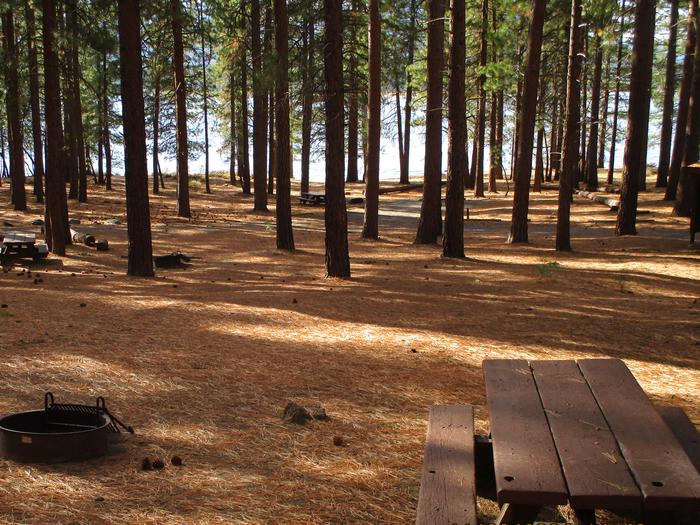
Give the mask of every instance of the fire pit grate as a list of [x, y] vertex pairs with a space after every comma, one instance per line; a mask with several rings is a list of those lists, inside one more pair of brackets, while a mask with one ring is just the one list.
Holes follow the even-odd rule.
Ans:
[[25, 412], [8, 415], [0, 419], [0, 453], [4, 458], [20, 462], [30, 462], [53, 463], [79, 460], [104, 455], [107, 451], [110, 434], [124, 431], [134, 433], [133, 428], [124, 424], [107, 410], [104, 397], [98, 397], [94, 405], [66, 404], [55, 403], [53, 393], [47, 392], [44, 398], [44, 410]]

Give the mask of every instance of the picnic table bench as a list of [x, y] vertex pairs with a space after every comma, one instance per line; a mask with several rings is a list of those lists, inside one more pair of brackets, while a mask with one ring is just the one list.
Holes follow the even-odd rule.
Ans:
[[[569, 504], [574, 511], [576, 524], [595, 525], [595, 509], [605, 509], [643, 519], [643, 523], [674, 523], [674, 514], [691, 513], [700, 509], [700, 435], [682, 410], [676, 407], [655, 408], [625, 364], [616, 358], [542, 361], [510, 360], [485, 360], [483, 366], [490, 423], [490, 448], [481, 447], [489, 452], [495, 486], [495, 498], [502, 508], [496, 524], [533, 523], [542, 506]], [[481, 477], [474, 467], [485, 463], [476, 450], [471, 407], [433, 407], [431, 411], [418, 507], [417, 523], [445, 523], [476, 524], [475, 479]]]
[[315, 206], [317, 205], [321, 205], [326, 203], [326, 197], [324, 193], [316, 193], [306, 192], [301, 194], [298, 201], [302, 204], [306, 204]]

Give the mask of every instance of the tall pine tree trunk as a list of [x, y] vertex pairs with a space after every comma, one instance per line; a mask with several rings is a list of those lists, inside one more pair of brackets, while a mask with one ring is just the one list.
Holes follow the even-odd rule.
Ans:
[[581, 30], [582, 0], [572, 0], [571, 20], [569, 38], [565, 116], [562, 152], [562, 167], [560, 177], [557, 218], [556, 241], [556, 251], [571, 251], [570, 230], [570, 211], [573, 183], [577, 169], [579, 150], [578, 138], [580, 111], [580, 90], [582, 37]]
[[41, 121], [40, 96], [38, 55], [36, 45], [36, 25], [33, 5], [29, 2], [25, 2], [26, 37], [27, 42], [29, 77], [29, 88], [32, 130], [34, 175], [34, 192], [37, 203], [43, 203], [44, 195], [44, 157]]
[[233, 60], [231, 59], [229, 77], [229, 100], [230, 104], [229, 121], [229, 149], [230, 153], [229, 172], [229, 181], [232, 186], [236, 184], [236, 171], [235, 167], [237, 150], [236, 146], [237, 140], [237, 126], [236, 101], [237, 95], [234, 71], [235, 67]]
[[[359, 129], [359, 108], [358, 93], [359, 89], [358, 80], [358, 61], [357, 52], [351, 48], [349, 59], [349, 80], [350, 91], [348, 94], [348, 120], [347, 143], [347, 167], [346, 182], [358, 182], [358, 167]], [[356, 39], [356, 21], [360, 18], [354, 15], [359, 15], [358, 7], [355, 0], [351, 4], [353, 15], [349, 28], [349, 37], [351, 42], [355, 43]]]
[[324, 0], [325, 39], [324, 52], [324, 72], [326, 92], [325, 104], [326, 122], [326, 193], [325, 224], [326, 272], [329, 277], [349, 278], [351, 273], [348, 247], [347, 226], [347, 214], [344, 190], [344, 122], [342, 9], [342, 0]]
[[65, 255], [66, 240], [69, 234], [67, 220], [67, 210], [63, 164], [63, 133], [61, 125], [60, 84], [59, 64], [55, 37], [56, 27], [56, 7], [53, 0], [42, 0], [42, 33], [44, 57], [45, 120], [46, 124], [46, 167], [45, 224], [46, 240], [50, 250], [57, 255]]
[[616, 80], [611, 138], [609, 158], [609, 165], [607, 177], [607, 184], [613, 184], [614, 176], [614, 170], [616, 153], [618, 128], [619, 108], [621, 84], [622, 68], [623, 38], [625, 30], [625, 10], [626, 0], [622, 0], [620, 11], [620, 22], [617, 49]]
[[668, 180], [668, 173], [670, 158], [675, 91], [676, 85], [676, 57], [678, 14], [678, 0], [670, 0], [671, 13], [668, 46], [666, 61], [666, 72], [664, 86], [664, 95], [662, 125], [661, 129], [659, 157], [657, 174], [656, 187], [666, 187]]
[[593, 81], [591, 98], [590, 123], [590, 131], [588, 139], [587, 152], [586, 173], [585, 180], [589, 191], [597, 191], [598, 183], [597, 148], [598, 144], [599, 108], [602, 74], [602, 58], [603, 53], [602, 44], [602, 38], [600, 33], [596, 33], [595, 40], [595, 57]]
[[11, 188], [12, 203], [15, 210], [22, 211], [27, 209], [26, 201], [23, 138], [21, 118], [20, 90], [18, 70], [18, 58], [17, 43], [15, 37], [14, 19], [12, 8], [2, 13], [2, 23], [4, 59], [4, 71], [6, 92], [5, 96], [6, 108], [6, 113], [8, 121], [8, 139], [10, 166]]
[[207, 55], [206, 36], [204, 26], [203, 5], [203, 1], [199, 0], [197, 7], [198, 11], [200, 39], [203, 100], [204, 149], [205, 159], [204, 180], [205, 178], [205, 192], [211, 194], [209, 166], [210, 162], [209, 155], [209, 131], [208, 108], [209, 97], [208, 90], [207, 65]]
[[275, 88], [276, 93], [275, 102], [271, 107], [276, 113], [276, 149], [275, 160], [277, 164], [275, 170], [277, 181], [276, 210], [277, 236], [277, 249], [294, 250], [294, 242], [292, 228], [290, 174], [291, 161], [290, 154], [289, 84], [288, 77], [289, 64], [288, 53], [288, 29], [287, 0], [274, 0], [275, 40], [277, 62]]
[[251, 187], [249, 157], [249, 134], [248, 111], [248, 93], [247, 70], [245, 46], [241, 50], [241, 55], [239, 59], [240, 79], [240, 98], [239, 121], [238, 148], [238, 172], [242, 187], [242, 193], [245, 195], [251, 195]]
[[77, 164], [78, 184], [78, 202], [87, 202], [87, 171], [85, 149], [85, 143], [80, 86], [80, 81], [82, 77], [79, 59], [79, 44], [80, 40], [78, 26], [77, 0], [69, 0], [67, 8], [67, 24], [70, 40], [70, 54], [67, 58], [70, 63], [69, 69], [71, 76], [70, 86], [72, 90], [71, 101], [71, 131], [72, 139], [75, 149], [75, 160]]
[[261, 26], [260, 0], [252, 0], [251, 19], [252, 43], [253, 85], [253, 163], [254, 211], [267, 211], [267, 180], [266, 176], [267, 166], [267, 139], [266, 135], [267, 121], [267, 93], [263, 86], [263, 62], [260, 32]]
[[428, 18], [428, 34], [427, 67], [428, 85], [426, 115], [424, 173], [423, 197], [418, 228], [415, 243], [420, 244], [435, 244], [442, 231], [441, 202], [441, 189], [442, 169], [441, 165], [442, 137], [442, 108], [443, 80], [442, 73], [444, 57], [444, 5], [443, 0], [428, 0], [429, 13]]
[[[684, 155], [678, 187], [677, 198], [673, 211], [677, 216], [690, 217], [692, 210], [696, 191], [694, 187], [698, 183], [693, 181], [687, 172], [687, 166], [698, 162], [699, 158], [698, 151], [700, 144], [700, 38], [696, 38], [696, 43], [694, 55], [693, 75], [690, 93], [689, 110], [684, 149]], [[694, 10], [696, 29], [700, 26], [700, 12]]]
[[686, 129], [688, 118], [690, 96], [694, 69], [693, 58], [697, 35], [697, 28], [695, 24], [698, 8], [698, 0], [690, 0], [688, 14], [688, 25], [681, 84], [679, 94], [678, 108], [671, 160], [668, 172], [668, 183], [663, 200], [672, 201], [676, 200], [686, 139]]
[[157, 66], [154, 75], [154, 82], [155, 86], [154, 90], [153, 121], [153, 151], [152, 160], [153, 182], [153, 194], [159, 194], [159, 182], [158, 178], [159, 166], [159, 156], [160, 116], [160, 105], [161, 79], [160, 70]]
[[445, 231], [443, 239], [443, 255], [447, 257], [462, 258], [464, 253], [464, 176], [467, 167], [466, 156], [466, 115], [465, 92], [465, 0], [452, 0], [450, 12], [450, 28], [451, 26], [448, 96], [448, 160], [445, 221]]
[[381, 108], [381, 25], [379, 0], [368, 0], [369, 18], [368, 39], [369, 49], [368, 107], [367, 173], [365, 179], [365, 211], [362, 238], [378, 239], [379, 164], [380, 158]]
[[411, 133], [412, 105], [413, 93], [412, 77], [409, 66], [413, 64], [414, 60], [416, 36], [417, 0], [411, 0], [410, 5], [410, 18], [408, 40], [408, 52], [406, 74], [406, 89], [404, 105], [404, 114], [403, 123], [404, 127], [403, 136], [403, 162], [400, 168], [400, 184], [409, 184], [410, 139]]
[[521, 116], [520, 123], [518, 149], [514, 178], [514, 196], [511, 228], [508, 243], [528, 243], [528, 211], [530, 183], [532, 168], [532, 160], [533, 138], [537, 109], [538, 89], [539, 85], [542, 39], [546, 0], [532, 0], [531, 7], [531, 18], [528, 39], [527, 65], [525, 73]]
[[646, 143], [648, 116], [653, 62], [653, 50], [655, 22], [656, 0], [637, 0], [635, 8], [635, 19], [628, 116], [622, 183], [616, 229], [616, 235], [636, 235], [636, 221], [638, 193], [643, 159], [640, 152]]
[[610, 91], [609, 87], [610, 83], [610, 66], [611, 56], [608, 51], [606, 58], [605, 71], [604, 80], [601, 89], [603, 93], [603, 97], [601, 111], [601, 115], [599, 121], [599, 134], [597, 150], [597, 167], [600, 169], [604, 168], [605, 156], [605, 152], [607, 133], [608, 108]]
[[128, 275], [150, 277], [154, 275], [153, 270], [150, 213], [149, 206], [145, 119], [143, 92], [140, 22], [140, 0], [118, 0], [118, 20], [120, 51], [122, 114], [124, 135], [126, 200], [128, 240]]
[[171, 0], [171, 18], [173, 37], [174, 86], [176, 101], [176, 131], [177, 153], [177, 207], [178, 217], [191, 217], [189, 193], [189, 178], [188, 163], [189, 157], [187, 124], [186, 89], [186, 83], [184, 67], [184, 51], [182, 29], [182, 8], [179, 0]]
[[486, 107], [486, 93], [485, 88], [486, 76], [483, 70], [488, 62], [488, 44], [487, 40], [488, 28], [488, 0], [482, 0], [481, 7], [480, 49], [479, 58], [479, 62], [482, 72], [479, 76], [478, 83], [479, 101], [477, 131], [478, 141], [476, 165], [474, 189], [474, 193], [475, 197], [484, 197], [484, 167], [485, 145]]
[[308, 193], [309, 189], [310, 156], [311, 150], [311, 138], [313, 111], [313, 74], [314, 52], [313, 54], [315, 28], [313, 20], [311, 19], [306, 21], [305, 31], [303, 37], [302, 63], [303, 65], [303, 90], [302, 113], [302, 140], [300, 193]]

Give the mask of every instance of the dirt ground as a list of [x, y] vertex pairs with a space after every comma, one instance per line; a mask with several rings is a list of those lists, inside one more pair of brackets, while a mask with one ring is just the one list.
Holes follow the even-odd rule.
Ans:
[[[530, 245], [506, 245], [512, 199], [503, 192], [468, 202], [470, 217], [465, 226], [467, 259], [443, 260], [440, 247], [412, 245], [421, 200], [418, 191], [381, 196], [380, 241], [361, 240], [362, 206], [349, 207], [352, 280], [342, 281], [324, 278], [323, 209], [293, 205], [296, 253], [280, 253], [275, 249], [274, 212], [252, 214], [252, 199], [217, 179], [209, 196], [196, 187], [192, 195], [193, 220], [176, 218], [173, 180], [152, 202], [154, 253], [180, 251], [193, 257], [190, 268], [158, 271], [155, 279], [127, 278], [123, 185], [110, 192], [91, 187], [87, 205], [70, 202], [70, 216], [81, 220], [79, 228], [109, 240], [111, 251], [104, 253], [82, 246], [69, 247], [68, 256], [0, 273], [0, 345], [0, 414], [42, 407], [44, 391], [52, 391], [58, 401], [87, 402], [102, 394], [113, 412], [137, 430], [104, 458], [79, 464], [28, 466], [0, 460], [0, 523], [140, 523], [411, 523], [415, 516], [428, 407], [435, 403], [470, 403], [476, 406], [477, 426], [484, 433], [488, 428], [481, 363], [486, 358], [551, 359], [607, 356], [623, 358], [654, 402], [680, 405], [700, 425], [700, 252], [688, 247], [686, 219], [673, 218], [659, 191], [640, 196], [639, 236], [614, 237], [615, 214], [602, 205], [577, 197], [572, 211], [574, 252], [563, 254], [553, 251], [557, 192], [549, 189], [531, 198]], [[287, 402], [321, 403], [332, 420], [299, 427], [280, 420]], [[34, 202], [26, 215], [9, 211], [7, 183], [0, 188], [2, 230], [34, 231], [42, 210]], [[147, 472], [140, 469], [143, 457], [168, 459], [180, 455], [185, 465]], [[496, 505], [479, 500], [483, 521], [495, 518]], [[567, 509], [546, 509], [541, 518], [566, 520]], [[348, 187], [350, 195], [361, 195], [361, 185]], [[624, 522], [613, 516], [604, 517], [610, 525]], [[346, 446], [334, 446], [334, 437], [341, 437]]]

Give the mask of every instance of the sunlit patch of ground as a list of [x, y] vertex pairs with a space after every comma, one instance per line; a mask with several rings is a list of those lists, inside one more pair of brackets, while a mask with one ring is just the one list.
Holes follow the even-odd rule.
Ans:
[[[67, 256], [30, 269], [44, 279], [37, 285], [17, 268], [0, 275], [0, 313], [0, 413], [40, 407], [44, 391], [53, 391], [58, 400], [84, 401], [103, 394], [110, 408], [138, 431], [106, 458], [75, 465], [27, 466], [0, 460], [0, 523], [409, 523], [414, 519], [428, 406], [434, 403], [474, 403], [478, 429], [488, 429], [480, 361], [490, 356], [534, 359], [609, 356], [624, 359], [648, 394], [657, 402], [681, 405], [700, 424], [700, 255], [688, 246], [686, 220], [674, 218], [658, 192], [641, 195], [638, 237], [614, 237], [614, 215], [600, 204], [576, 197], [572, 215], [574, 252], [565, 255], [553, 251], [557, 192], [549, 190], [532, 197], [529, 245], [506, 246], [511, 200], [503, 192], [478, 200], [469, 198], [470, 218], [465, 224], [467, 260], [442, 260], [440, 247], [412, 245], [420, 204], [419, 192], [382, 195], [381, 241], [360, 240], [362, 206], [349, 206], [352, 281], [324, 279], [323, 210], [294, 204], [296, 254], [275, 250], [273, 201], [269, 213], [252, 213], [252, 200], [217, 178], [211, 196], [196, 190], [192, 196], [193, 220], [175, 217], [174, 182], [152, 201], [154, 248], [157, 255], [179, 250], [194, 258], [189, 269], [159, 271], [155, 279], [126, 278], [126, 226], [105, 224], [110, 218], [126, 219], [120, 182], [113, 193], [91, 187], [89, 204], [70, 203], [72, 216], [81, 220], [79, 228], [108, 239], [112, 250], [101, 254], [81, 245], [69, 248]], [[280, 420], [284, 406], [290, 401], [323, 403], [332, 421], [297, 428]], [[42, 214], [35, 203], [27, 215], [9, 211], [7, 184], [0, 188], [2, 219], [31, 232], [30, 222]], [[177, 453], [186, 465], [157, 472], [141, 472], [141, 460], [147, 456], [168, 459]], [[480, 500], [483, 519], [494, 518], [495, 506]], [[362, 185], [352, 185], [347, 193], [359, 197]], [[341, 436], [348, 446], [333, 446], [335, 436]], [[543, 517], [556, 518], [555, 508]]]

